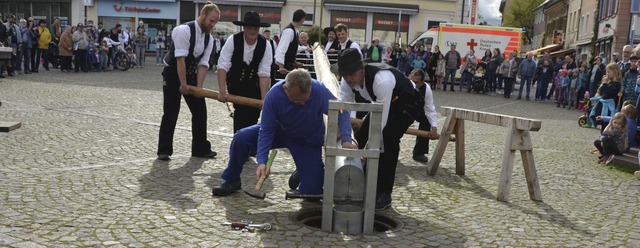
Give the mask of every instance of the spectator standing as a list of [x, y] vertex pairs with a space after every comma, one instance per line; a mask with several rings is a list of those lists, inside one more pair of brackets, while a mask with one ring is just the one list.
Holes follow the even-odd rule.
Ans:
[[494, 93], [498, 90], [502, 90], [502, 74], [500, 69], [504, 59], [499, 48], [495, 48], [493, 51], [493, 56], [489, 60], [487, 68], [487, 78], [490, 92]]
[[537, 68], [537, 77], [538, 83], [535, 96], [535, 102], [546, 102], [546, 96], [549, 83], [553, 77], [553, 69], [550, 64], [550, 60], [542, 60], [541, 66]]
[[20, 24], [22, 31], [22, 47], [21, 52], [22, 52], [21, 56], [23, 63], [23, 70], [25, 74], [31, 74], [31, 51], [34, 46], [35, 34], [25, 19], [21, 19]]
[[166, 47], [165, 45], [166, 37], [161, 29], [157, 34], [155, 38], [156, 48], [156, 65], [161, 66], [164, 64], [163, 61], [165, 54], [164, 56], [164, 51]]
[[63, 33], [61, 34], [59, 43], [58, 44], [59, 53], [60, 61], [60, 68], [62, 72], [69, 72], [72, 70], [72, 66], [73, 46], [73, 35], [71, 31], [71, 26], [66, 26]]
[[136, 51], [137, 63], [140, 68], [144, 68], [144, 67], [146, 59], [145, 53], [146, 55], [146, 50], [149, 38], [145, 32], [145, 29], [142, 27], [138, 27], [137, 30], [136, 34], [134, 35], [133, 42], [136, 48], [135, 53]]
[[445, 58], [446, 66], [446, 70], [444, 80], [444, 91], [446, 91], [446, 87], [447, 81], [450, 77], [450, 91], [454, 92], [454, 84], [456, 73], [456, 71], [460, 68], [461, 62], [461, 58], [460, 54], [456, 50], [456, 45], [451, 45], [450, 47], [450, 51], [446, 53]]
[[368, 44], [365, 43], [361, 49], [361, 51], [360, 51], [363, 56], [364, 59], [369, 59], [370, 55], [368, 52], [369, 52], [369, 48]]
[[57, 44], [59, 43], [60, 35], [61, 37], [62, 32], [64, 32], [63, 28], [61, 25], [59, 18], [55, 17], [53, 21], [53, 24], [51, 25], [50, 32], [52, 32], [52, 41]]
[[359, 44], [351, 40], [350, 40], [349, 36], [348, 27], [344, 24], [340, 23], [335, 26], [336, 34], [338, 38], [340, 50], [343, 50], [348, 48], [352, 48], [356, 49], [361, 53], [362, 53], [362, 49], [360, 48]]
[[475, 56], [475, 51], [472, 49], [467, 52], [463, 59], [465, 63], [463, 64], [461, 68], [461, 78], [460, 83], [459, 90], [462, 91], [463, 86], [466, 86], [469, 93], [472, 89], [471, 85], [473, 77], [475, 73], [475, 69], [477, 65], [477, 59]]
[[504, 61], [501, 66], [502, 76], [503, 74], [504, 86], [504, 98], [510, 98], [513, 87], [513, 84], [517, 75], [518, 67], [518, 65], [516, 59], [516, 53], [512, 51], [509, 55], [509, 59]]
[[418, 57], [412, 46], [407, 46], [406, 51], [406, 60], [404, 64], [404, 68], [399, 71], [401, 71], [406, 75], [404, 76], [408, 76], [412, 70], [412, 66], [415, 59], [416, 60]]
[[7, 41], [12, 49], [10, 67], [8, 70], [8, 75], [12, 77], [15, 73], [19, 73], [21, 65], [20, 60], [20, 54], [22, 47], [22, 36], [21, 32], [22, 30], [16, 22], [16, 18], [13, 14], [9, 14], [7, 18], [7, 22], [5, 23], [7, 30]]
[[635, 91], [638, 74], [638, 64], [637, 66], [638, 57], [633, 54], [630, 58], [630, 62], [629, 69], [625, 75], [624, 73], [623, 82], [623, 101], [637, 101], [638, 95]]
[[221, 33], [217, 31], [216, 31], [212, 34], [214, 35], [213, 48], [210, 62], [210, 66], [209, 70], [214, 70], [217, 66], [220, 55], [221, 50], [225, 43], [225, 40], [221, 37]]
[[84, 31], [84, 23], [78, 23], [77, 29], [73, 34], [73, 41], [76, 47], [75, 54], [75, 65], [74, 70], [76, 73], [82, 70], [82, 72], [88, 72], [87, 57], [88, 39], [87, 35]]
[[599, 87], [600, 87], [602, 79], [605, 73], [605, 66], [602, 62], [602, 58], [600, 57], [596, 57], [594, 61], [594, 63], [589, 71], [589, 88], [588, 88], [591, 95], [593, 96]]
[[629, 70], [633, 62], [630, 59], [633, 54], [633, 47], [630, 45], [625, 45], [623, 48], [622, 55], [622, 59], [617, 63], [620, 68], [622, 75], [625, 75]]
[[434, 45], [434, 50], [431, 55], [431, 59], [427, 62], [427, 69], [426, 71], [429, 76], [430, 80], [430, 83], [432, 87], [436, 87], [436, 89], [441, 88], [436, 86], [442, 86], [436, 83], [437, 79], [436, 74], [436, 70], [438, 65], [438, 61], [440, 58], [441, 53], [438, 45]]
[[51, 33], [46, 26], [46, 20], [40, 20], [38, 24], [40, 25], [37, 29], [37, 40], [38, 40], [37, 44], [36, 59], [32, 63], [32, 71], [37, 73], [39, 69], [40, 59], [41, 57], [43, 60], [43, 66], [45, 70], [49, 71], [49, 65], [48, 52], [49, 44], [52, 39]]
[[382, 62], [383, 52], [384, 51], [382, 47], [379, 45], [379, 41], [378, 39], [374, 39], [371, 46], [370, 47], [368, 53], [371, 60], [371, 62]]
[[334, 28], [335, 27], [328, 27], [323, 29], [323, 31], [326, 37], [327, 37], [327, 41], [324, 45], [327, 54], [328, 53], [336, 53], [340, 50], [339, 46], [339, 42], [335, 39], [337, 39], [336, 32]]
[[536, 65], [533, 59], [533, 53], [527, 53], [526, 58], [522, 60], [519, 66], [518, 73], [520, 80], [519, 93], [517, 98], [518, 100], [522, 99], [522, 92], [524, 87], [526, 87], [526, 93], [525, 97], [526, 101], [530, 101], [530, 92], [532, 81], [536, 71]]

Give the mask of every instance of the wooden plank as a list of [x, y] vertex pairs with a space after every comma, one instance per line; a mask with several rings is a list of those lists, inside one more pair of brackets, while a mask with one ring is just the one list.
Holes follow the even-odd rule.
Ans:
[[465, 175], [465, 132], [464, 119], [457, 119], [455, 126], [455, 132], [456, 138], [455, 143], [456, 165], [456, 175]]
[[[513, 169], [513, 165], [515, 158], [515, 151], [511, 149], [511, 145], [510, 143], [513, 139], [513, 135], [518, 132], [509, 131], [505, 140], [505, 144], [503, 154], [503, 160], [500, 177], [498, 185], [498, 189], [497, 200], [502, 201], [508, 201], [510, 192], [511, 185], [511, 181]], [[515, 124], [515, 120], [512, 119], [512, 124], [510, 127], [511, 131]]]
[[530, 134], [528, 131], [522, 131], [514, 129], [515, 130], [510, 130], [513, 132], [512, 137], [512, 139], [510, 143], [510, 149], [513, 150], [525, 150], [529, 151], [533, 150], [532, 141], [531, 143]]
[[0, 132], [9, 132], [13, 130], [17, 129], [21, 127], [21, 123], [19, 122], [12, 122], [0, 121]]
[[440, 137], [437, 144], [432, 157], [427, 164], [427, 175], [435, 175], [443, 156], [447, 145], [449, 141], [455, 125], [457, 120], [454, 115], [449, 115], [446, 119], [443, 126]]
[[515, 129], [519, 130], [528, 131], [538, 131], [541, 127], [541, 121], [539, 120], [525, 118], [498, 114], [473, 110], [449, 107], [444, 107], [444, 105], [441, 109], [441, 115], [448, 116], [455, 112], [458, 118], [467, 120], [477, 122], [506, 127], [510, 125], [512, 120], [517, 120], [515, 124]]
[[525, 150], [521, 151], [521, 155], [523, 163], [527, 185], [530, 197], [531, 200], [542, 201], [542, 198], [536, 170], [533, 155], [531, 150]]

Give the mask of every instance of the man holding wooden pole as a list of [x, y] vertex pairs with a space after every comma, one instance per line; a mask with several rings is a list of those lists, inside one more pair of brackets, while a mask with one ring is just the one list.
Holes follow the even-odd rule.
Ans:
[[[229, 37], [222, 49], [221, 54], [217, 63], [218, 73], [218, 81], [220, 92], [217, 99], [222, 102], [226, 102], [228, 96], [227, 92], [235, 95], [258, 99], [264, 99], [271, 83], [271, 66], [273, 57], [271, 44], [264, 37], [259, 34], [259, 27], [269, 27], [270, 23], [261, 23], [259, 13], [252, 11], [245, 13], [244, 21], [234, 21], [233, 23], [243, 27], [243, 31]], [[234, 104], [233, 122], [233, 129], [234, 133], [243, 128], [256, 124], [260, 115], [260, 109], [239, 104]]]

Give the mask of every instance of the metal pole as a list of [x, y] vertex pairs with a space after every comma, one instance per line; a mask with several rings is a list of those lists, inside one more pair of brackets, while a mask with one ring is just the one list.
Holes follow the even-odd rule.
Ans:
[[[319, 23], [320, 31], [318, 35], [319, 35], [318, 42], [323, 43], [321, 42], [322, 32], [323, 34], [322, 24], [323, 10], [324, 0], [321, 0], [320, 5], [320, 16]], [[315, 13], [314, 15], [314, 21], [315, 19]], [[331, 24], [328, 25], [331, 26]], [[314, 5], [315, 7], [315, 2]]]
[[466, 0], [462, 0], [462, 9], [461, 18], [461, 22], [459, 23], [464, 24], [465, 4]]
[[402, 10], [399, 10], [398, 19], [397, 32], [396, 37], [397, 35], [397, 41], [396, 41], [399, 45], [401, 41], [401, 36], [400, 34], [402, 18], [401, 19], [402, 15]]

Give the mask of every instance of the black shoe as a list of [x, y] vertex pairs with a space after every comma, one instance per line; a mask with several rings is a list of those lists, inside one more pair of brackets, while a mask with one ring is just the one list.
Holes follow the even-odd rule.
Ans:
[[214, 187], [212, 191], [213, 195], [216, 196], [226, 196], [231, 194], [241, 189], [241, 181], [239, 180], [231, 182], [230, 182], [223, 180], [222, 181], [219, 186]]
[[0, 75], [0, 78], [5, 78], [5, 76], [4, 75]]
[[214, 151], [210, 151], [209, 153], [200, 155], [192, 155], [193, 157], [204, 158], [215, 158], [217, 155], [218, 154]]
[[289, 188], [293, 190], [297, 190], [298, 187], [300, 183], [300, 179], [299, 174], [297, 170], [294, 170], [294, 171], [289, 178], [288, 182]]
[[429, 162], [428, 161], [428, 157], [422, 154], [414, 154], [413, 157], [414, 160], [418, 162], [425, 163]]
[[522, 97], [518, 96], [520, 97], [517, 97], [517, 100], [521, 100]]
[[169, 161], [171, 159], [170, 156], [171, 155], [167, 155], [161, 154], [157, 156], [157, 160], [165, 161]]
[[376, 198], [375, 207], [375, 211], [380, 211], [388, 209], [391, 205], [392, 200], [390, 194], [388, 193], [380, 193]]

